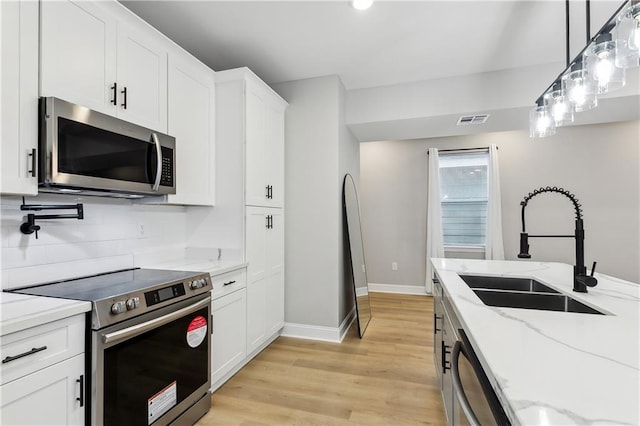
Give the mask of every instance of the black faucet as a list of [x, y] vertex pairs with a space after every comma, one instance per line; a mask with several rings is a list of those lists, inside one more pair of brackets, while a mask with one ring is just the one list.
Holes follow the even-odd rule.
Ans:
[[[597, 285], [597, 279], [593, 276], [597, 262], [593, 263], [591, 275], [586, 275], [586, 268], [584, 264], [584, 232], [581, 206], [573, 194], [563, 188], [551, 187], [541, 187], [528, 194], [521, 203], [522, 209], [522, 231], [520, 235], [520, 252], [517, 258], [530, 258], [528, 238], [532, 237], [575, 238], [576, 246], [576, 262], [573, 273], [574, 282], [573, 291], [583, 293], [587, 293], [587, 287], [593, 287]], [[553, 192], [561, 194], [570, 199], [574, 206], [576, 215], [574, 235], [530, 235], [526, 233], [525, 222], [525, 208], [530, 200], [535, 196], [547, 192]]]

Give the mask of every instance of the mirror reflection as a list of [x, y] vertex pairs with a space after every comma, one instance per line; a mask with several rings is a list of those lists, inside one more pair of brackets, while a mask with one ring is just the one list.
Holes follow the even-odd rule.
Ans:
[[363, 244], [360, 219], [360, 209], [355, 184], [351, 175], [347, 174], [344, 179], [343, 192], [343, 203], [346, 219], [348, 239], [349, 243], [347, 249], [351, 261], [356, 310], [356, 317], [359, 335], [362, 339], [365, 330], [371, 318], [371, 311], [368, 290], [368, 284], [365, 265]]

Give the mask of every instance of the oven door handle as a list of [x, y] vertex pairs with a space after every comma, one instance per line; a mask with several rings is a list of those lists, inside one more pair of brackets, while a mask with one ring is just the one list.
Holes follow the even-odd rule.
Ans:
[[107, 344], [129, 338], [143, 333], [150, 330], [171, 322], [180, 317], [198, 310], [207, 305], [210, 304], [210, 298], [207, 298], [186, 307], [146, 322], [129, 327], [125, 329], [102, 335], [103, 344]]

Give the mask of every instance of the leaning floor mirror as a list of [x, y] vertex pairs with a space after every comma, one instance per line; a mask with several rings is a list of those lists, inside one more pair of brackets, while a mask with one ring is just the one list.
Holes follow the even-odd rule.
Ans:
[[348, 239], [347, 250], [351, 263], [352, 277], [354, 289], [356, 312], [356, 320], [358, 327], [358, 332], [361, 339], [371, 318], [371, 311], [368, 290], [368, 284], [365, 265], [364, 253], [360, 217], [360, 209], [355, 184], [351, 175], [345, 174], [343, 189], [343, 204], [346, 220]]

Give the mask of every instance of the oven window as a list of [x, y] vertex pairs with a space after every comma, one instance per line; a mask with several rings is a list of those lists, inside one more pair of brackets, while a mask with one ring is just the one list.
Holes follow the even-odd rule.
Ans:
[[145, 141], [118, 134], [64, 118], [58, 116], [58, 172], [93, 177], [144, 183], [152, 183], [156, 172], [155, 145]]
[[172, 322], [104, 350], [104, 425], [148, 425], [153, 423], [172, 407], [180, 403], [208, 381], [209, 344], [208, 309], [204, 308]]

